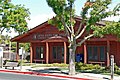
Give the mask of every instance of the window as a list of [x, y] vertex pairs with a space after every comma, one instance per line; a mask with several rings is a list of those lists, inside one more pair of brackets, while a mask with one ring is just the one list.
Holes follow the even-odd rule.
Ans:
[[36, 59], [43, 59], [44, 48], [41, 46], [40, 47], [36, 47]]
[[92, 47], [88, 47], [88, 60], [92, 60], [93, 59], [92, 56], [93, 58], [92, 54], [93, 56], [92, 51]]
[[88, 55], [88, 60], [93, 61], [105, 61], [106, 53], [106, 47], [104, 46], [90, 46], [86, 47], [89, 49], [87, 49]]
[[56, 59], [57, 59], [57, 47], [53, 47], [53, 58]]
[[105, 47], [100, 47], [100, 61], [105, 61], [105, 51], [106, 53]]
[[59, 59], [59, 60], [64, 57], [64, 48], [61, 46], [53, 46], [53, 51], [52, 49], [53, 53], [52, 51], [53, 57], [53, 59]]
[[97, 60], [98, 58], [98, 47], [94, 46], [96, 47], [93, 47], [93, 60]]

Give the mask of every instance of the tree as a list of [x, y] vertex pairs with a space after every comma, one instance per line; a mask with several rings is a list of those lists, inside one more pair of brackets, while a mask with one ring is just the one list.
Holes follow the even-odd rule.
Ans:
[[6, 35], [1, 35], [0, 44], [9, 44], [10, 42], [10, 36]]
[[[87, 0], [82, 9], [81, 13], [82, 21], [81, 19], [79, 27], [76, 31], [74, 27], [75, 21], [75, 12], [74, 5], [75, 7], [74, 1], [76, 0], [46, 0], [48, 4], [52, 9], [56, 15], [54, 19], [50, 20], [49, 21], [50, 24], [57, 26], [59, 30], [64, 30], [67, 36], [69, 44], [69, 75], [74, 75], [75, 73], [75, 55], [76, 47], [82, 45], [85, 41], [94, 36], [98, 36], [102, 37], [105, 34], [112, 33], [112, 31], [109, 31], [108, 26], [109, 28], [110, 24], [100, 25], [96, 25], [96, 23], [103, 20], [103, 19], [112, 15], [116, 16], [119, 11], [119, 7], [120, 5], [118, 5], [112, 10], [107, 10], [110, 8], [108, 7], [111, 3], [111, 0]], [[80, 42], [77, 42], [77, 39], [81, 37], [86, 30], [87, 32], [84, 37]], [[83, 27], [81, 26], [86, 25]], [[112, 25], [111, 28], [113, 28]], [[116, 28], [118, 27], [116, 26], [115, 26]], [[91, 29], [92, 31], [92, 32], [90, 31]], [[102, 27], [104, 26], [105, 28]], [[119, 30], [118, 32], [120, 32]], [[90, 17], [87, 17], [88, 16]]]
[[29, 19], [29, 13], [30, 15], [29, 9], [27, 9], [22, 5], [16, 5], [12, 4], [9, 0], [0, 0], [0, 33], [1, 35], [3, 31], [6, 30], [7, 32], [12, 31], [10, 29], [12, 28], [17, 32], [20, 34], [22, 34], [22, 33], [27, 31], [28, 29], [27, 28], [27, 24], [26, 20]]
[[[22, 47], [24, 47], [25, 52], [30, 52], [30, 44], [28, 43], [21, 43], [19, 47], [19, 49]], [[12, 42], [11, 45], [13, 53], [14, 52], [16, 52], [16, 42]]]

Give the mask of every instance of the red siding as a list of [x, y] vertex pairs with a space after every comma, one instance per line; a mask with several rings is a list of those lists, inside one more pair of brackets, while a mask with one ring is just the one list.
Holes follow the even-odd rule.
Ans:
[[120, 47], [120, 46], [117, 46], [117, 42], [113, 41], [111, 41], [110, 44], [110, 55], [114, 55], [115, 62], [118, 66], [120, 62], [120, 57], [118, 51], [117, 51]]
[[82, 45], [76, 48], [76, 54], [83, 54], [84, 52], [83, 45]]
[[115, 59], [116, 57], [116, 64], [120, 66], [120, 42], [117, 42], [117, 51]]

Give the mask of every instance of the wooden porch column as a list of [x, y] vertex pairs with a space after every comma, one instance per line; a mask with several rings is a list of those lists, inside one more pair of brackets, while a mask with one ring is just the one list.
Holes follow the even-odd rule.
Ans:
[[17, 42], [16, 47], [16, 61], [20, 60], [19, 59], [19, 42]]
[[87, 52], [86, 43], [84, 43], [84, 64], [88, 63], [87, 62]]
[[110, 41], [107, 40], [107, 67], [110, 66], [110, 54], [109, 56], [110, 52]]
[[64, 42], [64, 62], [66, 65], [66, 58], [67, 54], [66, 56], [67, 50], [66, 42]]
[[32, 43], [30, 43], [30, 63], [34, 62], [33, 61], [33, 54]]
[[49, 56], [49, 49], [48, 42], [46, 42], [46, 64], [48, 64]]

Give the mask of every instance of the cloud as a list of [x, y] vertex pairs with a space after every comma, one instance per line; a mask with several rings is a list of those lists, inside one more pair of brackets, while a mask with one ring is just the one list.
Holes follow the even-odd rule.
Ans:
[[112, 17], [108, 17], [103, 20], [114, 21], [119, 21], [120, 20], [120, 16], [110, 16]]
[[28, 22], [28, 28], [30, 29], [46, 21], [56, 15], [53, 13], [49, 13], [51, 14], [43, 14], [32, 16], [30, 21], [26, 21]]

